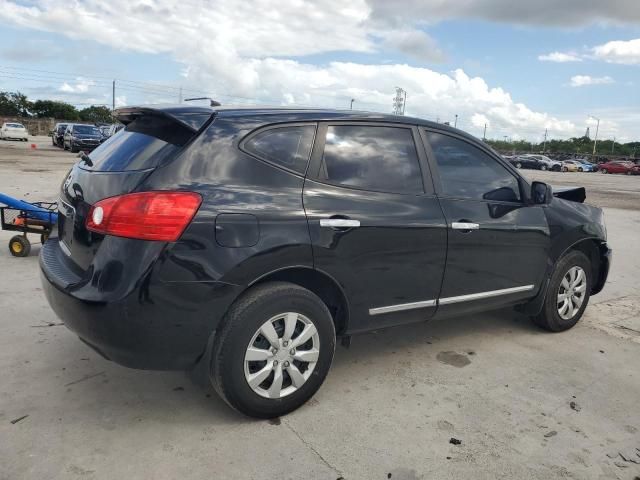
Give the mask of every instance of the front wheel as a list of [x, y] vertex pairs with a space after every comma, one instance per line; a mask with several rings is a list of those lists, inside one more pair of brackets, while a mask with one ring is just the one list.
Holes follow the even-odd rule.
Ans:
[[545, 165], [541, 165], [540, 168], [540, 170], [545, 171], [547, 170], [547, 166]]
[[285, 282], [271, 282], [253, 288], [236, 301], [226, 314], [222, 326], [216, 334], [212, 354], [210, 369], [210, 378], [215, 389], [228, 404], [245, 415], [260, 418], [273, 418], [289, 413], [302, 405], [314, 395], [324, 381], [332, 362], [335, 348], [335, 331], [332, 318], [325, 304], [314, 293], [297, 285]]
[[599, 171], [603, 174], [607, 174], [608, 173], [607, 169], [602, 169]]
[[522, 168], [522, 164], [519, 162], [515, 164], [516, 168], [520, 169]]
[[536, 324], [545, 329], [554, 332], [558, 332], [570, 329], [580, 320], [589, 301], [591, 286], [591, 266], [589, 260], [582, 252], [572, 251], [559, 260], [553, 273], [548, 286], [545, 302], [542, 311], [532, 319]]

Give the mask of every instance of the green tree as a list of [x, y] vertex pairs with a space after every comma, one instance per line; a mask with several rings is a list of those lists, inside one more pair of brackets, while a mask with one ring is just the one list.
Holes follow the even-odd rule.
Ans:
[[80, 110], [79, 114], [81, 121], [87, 121], [95, 123], [111, 123], [113, 120], [111, 111], [108, 107], [104, 106], [91, 106]]
[[32, 112], [39, 118], [54, 118], [64, 120], [70, 120], [74, 121], [79, 119], [78, 110], [72, 105], [61, 101], [45, 100], [38, 100], [33, 103]]
[[30, 116], [30, 109], [31, 105], [26, 96], [19, 92], [0, 92], [0, 115], [13, 116], [19, 116], [23, 117]]

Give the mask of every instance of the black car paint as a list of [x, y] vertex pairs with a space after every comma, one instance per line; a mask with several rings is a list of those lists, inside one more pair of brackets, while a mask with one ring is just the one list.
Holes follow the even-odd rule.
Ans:
[[[191, 367], [203, 354], [208, 341], [229, 306], [251, 285], [284, 273], [301, 277], [312, 275], [337, 292], [344, 302], [344, 318], [339, 333], [346, 334], [404, 323], [538, 300], [554, 263], [566, 249], [580, 242], [594, 241], [600, 253], [597, 271], [606, 278], [608, 259], [600, 209], [556, 198], [548, 205], [532, 205], [528, 197], [529, 184], [511, 167], [476, 139], [455, 129], [413, 118], [351, 112], [263, 109], [221, 109], [207, 111], [212, 120], [197, 125], [198, 133], [174, 160], [149, 171], [92, 172], [77, 163], [62, 185], [61, 199], [73, 212], [71, 238], [53, 238], [44, 245], [40, 261], [44, 290], [53, 308], [71, 330], [110, 359], [135, 368], [178, 369]], [[323, 142], [317, 137], [307, 177], [254, 158], [238, 148], [243, 138], [257, 129], [271, 124], [341, 122], [392, 122], [414, 130], [425, 184], [425, 194], [413, 196], [363, 191], [331, 185], [311, 177]], [[180, 239], [173, 243], [150, 242], [92, 234], [83, 227], [89, 207], [100, 199], [130, 191], [189, 190], [202, 194], [202, 206]], [[423, 127], [457, 136], [489, 152], [519, 179], [523, 198], [522, 203], [461, 201], [439, 197], [438, 172], [419, 131]], [[368, 309], [503, 288], [530, 283], [536, 286], [532, 291], [498, 298], [370, 316]], [[356, 216], [362, 223], [359, 229], [320, 229], [319, 218]], [[451, 223], [462, 219], [481, 222], [491, 228], [466, 233], [449, 229]], [[192, 107], [172, 108], [167, 115], [188, 117]]]

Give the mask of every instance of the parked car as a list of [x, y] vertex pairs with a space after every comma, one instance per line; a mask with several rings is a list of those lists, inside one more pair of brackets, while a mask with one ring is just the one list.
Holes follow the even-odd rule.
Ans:
[[278, 417], [302, 405], [318, 390], [331, 366], [337, 336], [348, 338], [352, 334], [406, 323], [471, 314], [514, 305], [545, 329], [556, 332], [572, 328], [582, 316], [591, 295], [599, 293], [607, 277], [610, 256], [602, 210], [584, 203], [584, 187], [555, 191], [546, 183], [529, 181], [480, 140], [451, 127], [415, 118], [343, 111], [263, 108], [244, 109], [180, 106], [170, 107], [129, 107], [115, 111], [125, 130], [77, 162], [61, 185], [58, 235], [44, 243], [40, 256], [42, 280], [48, 302], [69, 329], [107, 358], [130, 367], [152, 369], [191, 369], [200, 361], [220, 395], [239, 412], [256, 417]]
[[102, 137], [102, 142], [103, 142], [112, 136], [123, 128], [124, 128], [124, 125], [120, 124], [111, 124], [113, 125], [108, 125], [100, 126], [99, 129], [101, 133]]
[[580, 159], [576, 159], [576, 161], [580, 164], [577, 171], [592, 172], [596, 171], [596, 165], [595, 165], [584, 158]]
[[67, 127], [63, 136], [63, 148], [72, 152], [78, 152], [79, 150], [88, 151], [92, 150], [98, 146], [101, 142], [102, 136], [98, 128], [92, 125], [74, 124], [67, 125]]
[[67, 123], [57, 123], [54, 128], [52, 135], [52, 143], [54, 146], [63, 147], [64, 134], [68, 125]]
[[563, 160], [562, 163], [562, 171], [565, 172], [579, 172], [583, 171], [583, 167], [581, 163], [579, 161], [575, 160]]
[[528, 169], [546, 170], [561, 171], [561, 163], [550, 159], [541, 155], [525, 154], [523, 155], [518, 155], [513, 157], [509, 160], [512, 165], [519, 169], [521, 168]]
[[5, 122], [0, 129], [0, 139], [5, 140], [15, 140], [28, 141], [28, 131], [22, 124], [14, 122]]
[[640, 167], [632, 162], [624, 161], [610, 161], [598, 165], [598, 171], [603, 174], [612, 173], [621, 173], [629, 175], [635, 175], [640, 174]]

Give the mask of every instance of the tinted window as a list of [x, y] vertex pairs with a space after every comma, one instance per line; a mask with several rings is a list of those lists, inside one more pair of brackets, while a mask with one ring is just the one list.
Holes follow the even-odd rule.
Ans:
[[124, 130], [112, 136], [89, 154], [93, 164], [92, 168], [82, 164], [82, 168], [88, 168], [99, 171], [118, 171], [147, 169], [157, 166], [181, 148], [150, 135]]
[[305, 126], [294, 126], [278, 128], [274, 128], [263, 131], [250, 138], [244, 145], [244, 149], [251, 154], [275, 164], [295, 171], [299, 173], [304, 174], [306, 170], [312, 148], [315, 131], [315, 125], [307, 125]]
[[449, 136], [431, 132], [426, 133], [437, 163], [443, 191], [446, 196], [479, 200], [510, 201], [520, 201], [520, 192], [517, 179], [504, 167], [496, 160], [478, 148], [466, 142]]
[[320, 177], [334, 183], [376, 191], [410, 194], [423, 193], [422, 179], [416, 149], [411, 130], [404, 128], [368, 126], [328, 126], [320, 173]]

